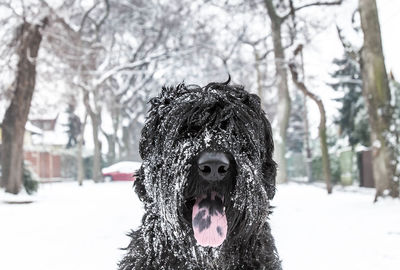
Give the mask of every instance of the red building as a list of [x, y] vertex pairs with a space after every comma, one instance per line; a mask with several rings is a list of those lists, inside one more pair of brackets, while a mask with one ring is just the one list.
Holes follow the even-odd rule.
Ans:
[[45, 152], [33, 151], [27, 150], [29, 151], [24, 151], [24, 157], [25, 161], [29, 162], [31, 167], [40, 178], [61, 178], [61, 156], [50, 152]]

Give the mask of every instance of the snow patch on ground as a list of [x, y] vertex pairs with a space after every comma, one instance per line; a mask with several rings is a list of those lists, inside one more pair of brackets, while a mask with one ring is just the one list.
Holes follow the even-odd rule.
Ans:
[[[144, 208], [132, 189], [132, 182], [115, 182], [100, 184], [85, 181], [83, 187], [79, 187], [76, 182], [64, 183], [42, 184], [34, 203], [13, 205], [3, 203], [4, 193], [0, 193], [0, 269], [13, 270], [72, 270], [84, 270], [88, 269], [105, 270], [115, 269], [124, 252], [119, 249], [127, 246], [130, 239], [124, 235], [131, 229], [139, 226]], [[332, 269], [371, 270], [381, 269], [390, 270], [397, 270], [400, 264], [400, 200], [384, 199], [373, 205], [374, 191], [354, 188], [346, 189], [335, 189], [333, 195], [328, 196], [322, 187], [302, 184], [279, 185], [277, 194], [272, 203], [276, 207], [270, 219], [272, 230], [283, 265], [283, 270], [328, 270]]]
[[18, 195], [10, 194], [12, 193], [7, 193], [2, 189], [0, 189], [0, 205], [1, 203], [14, 204], [23, 204], [32, 203], [36, 201], [37, 200], [37, 196], [35, 194], [31, 195], [29, 195], [23, 188], [21, 191]]
[[374, 189], [362, 189], [360, 193], [356, 192], [354, 187], [347, 189], [341, 188], [334, 190], [334, 194], [327, 196], [325, 189], [314, 186], [296, 184], [278, 185], [278, 191], [273, 203], [276, 207], [271, 218], [272, 232], [276, 239], [277, 248], [283, 262], [283, 269], [287, 270], [308, 269], [322, 269], [326, 270], [349, 269], [372, 270], [380, 269], [391, 270], [399, 269], [400, 261], [400, 200], [383, 199], [373, 204]]
[[131, 229], [139, 226], [143, 212], [141, 204], [132, 188], [132, 182], [97, 184], [90, 182], [84, 182], [84, 187], [79, 187], [77, 183], [59, 183], [40, 185], [39, 193], [35, 196], [36, 202], [29, 204], [10, 205], [0, 202], [0, 269], [9, 270], [72, 270], [84, 270], [89, 269], [104, 270], [117, 269], [116, 265], [124, 253], [120, 248], [126, 247], [130, 241], [126, 235]]

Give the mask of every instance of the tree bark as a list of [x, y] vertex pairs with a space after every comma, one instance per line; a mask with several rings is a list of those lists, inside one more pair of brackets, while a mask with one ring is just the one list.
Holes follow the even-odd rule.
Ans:
[[2, 173], [1, 186], [5, 188], [6, 192], [18, 194], [22, 186], [23, 143], [25, 130], [25, 125], [27, 121], [36, 80], [36, 61], [42, 38], [41, 29], [47, 24], [47, 19], [43, 19], [41, 24], [31, 24], [26, 21], [19, 26], [17, 33], [18, 44], [17, 53], [19, 59], [17, 67], [15, 86], [11, 103], [7, 109], [3, 120], [2, 127]]
[[[304, 113], [303, 111], [304, 127], [305, 131], [304, 142], [305, 150], [306, 166], [306, 170], [308, 182], [312, 182], [313, 181], [312, 170], [312, 154], [310, 145], [309, 130], [308, 112], [307, 105], [307, 96], [303, 91], [304, 100], [303, 98]], [[300, 56], [302, 77], [305, 78], [304, 64], [303, 51], [303, 47], [302, 45], [297, 47], [297, 52]]]
[[398, 183], [395, 183], [393, 178], [394, 174], [394, 168], [391, 162], [395, 158], [393, 152], [390, 147], [387, 136], [390, 136], [390, 126], [392, 119], [392, 109], [390, 103], [391, 97], [383, 53], [379, 21], [377, 8], [375, 0], [359, 0], [359, 8], [361, 20], [361, 24], [364, 35], [364, 44], [361, 53], [361, 68], [363, 83], [363, 95], [367, 106], [371, 131], [372, 158], [373, 160], [373, 172], [375, 183], [376, 192], [375, 201], [383, 194], [385, 190], [389, 190], [389, 194], [394, 197], [399, 197], [399, 188]]
[[102, 134], [106, 137], [108, 146], [107, 161], [108, 164], [112, 164], [115, 163], [117, 157], [116, 154], [117, 151], [116, 148], [118, 138], [117, 133], [118, 131], [121, 112], [120, 107], [120, 102], [117, 98], [112, 98], [109, 105], [109, 109], [111, 114], [113, 130], [114, 131], [110, 134], [106, 133], [102, 128], [101, 130]]
[[116, 142], [116, 138], [114, 134], [107, 134], [105, 131], [101, 130], [103, 135], [106, 137], [108, 146], [107, 159], [107, 163], [110, 164], [114, 163], [116, 159], [116, 146], [115, 148]]
[[277, 162], [279, 167], [277, 175], [277, 183], [283, 183], [287, 181], [287, 168], [285, 155], [286, 151], [287, 130], [288, 126], [291, 107], [291, 103], [288, 86], [287, 77], [287, 73], [284, 50], [282, 43], [281, 28], [283, 21], [283, 19], [277, 15], [275, 8], [271, 0], [264, 0], [267, 11], [271, 21], [271, 27], [274, 50], [274, 59], [277, 79], [278, 95], [278, 106], [277, 113], [279, 129], [279, 136], [275, 137]]
[[89, 92], [88, 90], [84, 90], [84, 103], [92, 124], [92, 132], [94, 145], [93, 164], [92, 170], [93, 174], [93, 179], [95, 183], [102, 182], [103, 182], [103, 179], [101, 171], [101, 143], [99, 139], [100, 128], [101, 122], [101, 113], [100, 111], [94, 112], [91, 107], [89, 103]]
[[94, 151], [93, 162], [93, 178], [94, 182], [98, 183], [99, 182], [103, 182], [103, 179], [101, 171], [101, 143], [99, 139], [99, 134], [101, 122], [101, 120], [98, 114], [96, 114], [91, 117], [93, 130]]
[[84, 121], [82, 125], [81, 131], [78, 137], [77, 152], [77, 179], [79, 186], [82, 186], [83, 184], [83, 180], [85, 176], [84, 168], [84, 164], [83, 160], [82, 151], [84, 140], [84, 131], [86, 126], [87, 120], [87, 112], [85, 115]]
[[327, 145], [326, 126], [326, 115], [325, 111], [324, 106], [320, 98], [315, 95], [308, 90], [303, 82], [299, 81], [298, 77], [298, 73], [296, 67], [294, 63], [290, 63], [289, 66], [293, 81], [297, 88], [301, 90], [304, 94], [312, 99], [317, 105], [320, 112], [319, 135], [322, 155], [322, 159], [323, 169], [328, 194], [332, 193], [331, 175], [329, 154]]
[[304, 93], [304, 98], [303, 102], [304, 106], [304, 116], [303, 114], [304, 120], [304, 127], [305, 131], [304, 142], [305, 148], [306, 166], [306, 170], [308, 182], [313, 182], [312, 167], [312, 150], [311, 152], [309, 133], [310, 135], [309, 128], [308, 114], [307, 103], [307, 97]]
[[131, 160], [133, 158], [132, 139], [132, 125], [131, 123], [127, 126], [123, 126], [122, 129], [123, 133], [122, 135], [123, 147], [124, 151], [122, 153], [122, 157], [125, 159]]
[[263, 88], [262, 84], [263, 80], [262, 73], [260, 67], [260, 62], [261, 60], [258, 52], [255, 46], [253, 46], [253, 51], [255, 62], [255, 66], [257, 81], [256, 79], [257, 85], [257, 93], [261, 100], [261, 103], [264, 110], [264, 103]]

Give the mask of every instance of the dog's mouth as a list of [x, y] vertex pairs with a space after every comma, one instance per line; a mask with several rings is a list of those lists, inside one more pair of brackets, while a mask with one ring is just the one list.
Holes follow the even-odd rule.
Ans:
[[227, 221], [224, 204], [224, 197], [218, 193], [213, 191], [206, 194], [203, 194], [197, 197], [192, 208], [192, 226], [195, 238], [198, 244], [202, 246], [206, 246], [217, 247], [221, 245], [226, 238], [227, 234]]
[[221, 177], [217, 180], [205, 177], [203, 169], [201, 166], [194, 167], [189, 176], [189, 182], [185, 189], [184, 195], [185, 199], [183, 203], [183, 217], [186, 223], [191, 225], [193, 232], [193, 236], [199, 245], [207, 247], [218, 247], [225, 241], [229, 232], [227, 215], [230, 211], [229, 205], [232, 205], [231, 196], [236, 184], [236, 165], [232, 156], [228, 154], [229, 160], [229, 165], [223, 173]]

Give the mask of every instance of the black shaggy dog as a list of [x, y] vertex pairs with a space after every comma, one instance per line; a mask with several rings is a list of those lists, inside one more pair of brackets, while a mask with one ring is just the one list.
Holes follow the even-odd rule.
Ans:
[[260, 106], [260, 100], [256, 95], [250, 94], [240, 86], [229, 85], [229, 80], [225, 83], [211, 83], [204, 87], [180, 85], [174, 88], [163, 88], [159, 96], [151, 100], [151, 108], [143, 130], [140, 145], [140, 153], [144, 163], [136, 176], [135, 189], [145, 208], [145, 214], [140, 228], [130, 234], [132, 240], [127, 249], [127, 253], [119, 265], [119, 270], [144, 269], [198, 270], [269, 269], [282, 269], [268, 222], [270, 207], [269, 201], [274, 197], [275, 189], [276, 163], [272, 160], [273, 146], [271, 127]]

